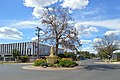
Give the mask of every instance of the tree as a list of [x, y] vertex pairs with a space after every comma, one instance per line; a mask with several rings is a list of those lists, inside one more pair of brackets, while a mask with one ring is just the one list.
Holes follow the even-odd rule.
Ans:
[[107, 56], [112, 56], [113, 52], [114, 51], [119, 49], [118, 45], [119, 47], [118, 43], [119, 39], [118, 36], [114, 35], [104, 35], [104, 37], [103, 38], [99, 38], [99, 40], [98, 41], [94, 43], [94, 46], [97, 51], [100, 55], [102, 57], [107, 58]]
[[96, 54], [92, 53], [90, 55], [91, 58], [95, 58], [96, 56]]
[[76, 53], [81, 55], [80, 56], [80, 57], [85, 58], [86, 58], [90, 59], [91, 57], [91, 56], [90, 52], [86, 51], [83, 51]]
[[16, 60], [20, 55], [20, 51], [16, 49], [13, 49], [11, 53], [12, 53], [13, 56]]
[[49, 9], [51, 8], [45, 8], [43, 15], [41, 19], [42, 20], [42, 24], [44, 24], [44, 29], [45, 29], [44, 33], [45, 33], [44, 37], [42, 37], [43, 40], [49, 42], [49, 44], [51, 44], [55, 46], [55, 52], [57, 56], [58, 53], [58, 48], [61, 44], [62, 47], [69, 49], [68, 48], [72, 50], [77, 50], [78, 47], [82, 45], [81, 44], [80, 41], [78, 37], [78, 33], [75, 27], [73, 26], [69, 23], [72, 19], [69, 13], [69, 9], [65, 8], [57, 7], [52, 7], [54, 8]]

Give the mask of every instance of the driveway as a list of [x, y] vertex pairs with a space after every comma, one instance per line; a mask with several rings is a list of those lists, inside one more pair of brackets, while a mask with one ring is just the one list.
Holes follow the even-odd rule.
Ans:
[[22, 69], [22, 67], [27, 65], [29, 64], [5, 64], [1, 65], [0, 63], [0, 80], [120, 80], [120, 65], [104, 64], [93, 64], [95, 63], [93, 62], [97, 60], [84, 60], [81, 63], [81, 65], [84, 65], [85, 67], [84, 69], [74, 70], [68, 70], [46, 71], [40, 71], [28, 70]]

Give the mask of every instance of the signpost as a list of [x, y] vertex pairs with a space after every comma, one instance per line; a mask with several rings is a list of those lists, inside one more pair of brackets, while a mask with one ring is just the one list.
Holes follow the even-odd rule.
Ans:
[[39, 57], [39, 47], [40, 43], [39, 45], [40, 36], [40, 32], [42, 29], [38, 27], [36, 27], [36, 33], [34, 34], [36, 34], [38, 38], [37, 43], [37, 60]]

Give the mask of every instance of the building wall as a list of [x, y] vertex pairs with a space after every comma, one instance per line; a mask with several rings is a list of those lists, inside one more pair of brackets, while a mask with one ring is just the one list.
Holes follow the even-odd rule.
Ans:
[[[37, 47], [38, 49], [37, 44], [36, 42], [24, 42], [22, 43], [16, 43], [4, 44], [0, 44], [0, 55], [4, 55], [7, 56], [11, 55], [12, 57], [11, 51], [14, 49], [18, 49], [20, 51], [21, 55], [30, 55], [28, 56], [33, 55], [37, 55]], [[51, 46], [43, 45], [44, 44], [39, 44], [39, 55], [44, 56], [45, 56], [49, 55]], [[63, 49], [59, 49], [58, 53], [59, 51], [59, 53], [63, 53]]]

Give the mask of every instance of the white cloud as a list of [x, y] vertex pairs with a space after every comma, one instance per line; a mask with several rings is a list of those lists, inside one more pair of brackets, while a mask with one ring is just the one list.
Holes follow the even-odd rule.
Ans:
[[42, 25], [41, 24], [39, 21], [17, 21], [19, 22], [14, 22], [9, 25], [10, 27], [21, 28], [34, 28]]
[[65, 8], [68, 7], [74, 9], [80, 9], [84, 8], [88, 5], [89, 1], [87, 0], [64, 0], [63, 4], [61, 4], [63, 8], [64, 6]]
[[103, 35], [119, 35], [120, 34], [120, 30], [115, 30], [117, 31], [108, 31]]
[[93, 10], [80, 13], [83, 15], [92, 15], [98, 13], [99, 9], [97, 9]]
[[21, 36], [23, 35], [22, 32], [21, 32], [18, 30], [14, 28], [6, 27], [0, 27], [0, 39], [6, 39], [19, 40], [23, 38]]
[[[40, 18], [43, 13], [43, 9], [44, 7], [49, 6], [58, 2], [58, 0], [28, 0], [24, 0], [24, 5], [28, 7], [32, 7], [33, 8], [33, 12], [32, 13], [35, 17]], [[59, 0], [61, 2], [63, 1], [63, 3], [61, 4], [63, 8], [64, 7], [68, 7], [74, 9], [80, 9], [84, 8], [88, 5], [89, 1], [88, 0]], [[70, 12], [72, 12], [71, 10]]]
[[33, 8], [33, 12], [32, 13], [35, 17], [40, 18], [43, 13], [43, 7], [49, 6], [56, 3], [57, 2], [59, 1], [57, 0], [24, 0], [24, 5], [28, 7], [32, 7]]
[[83, 31], [90, 32], [98, 32], [99, 30], [95, 27], [90, 27], [88, 28], [87, 28]]
[[[32, 38], [31, 37], [31, 41], [36, 42], [38, 41], [38, 38], [37, 36]], [[42, 39], [43, 36], [42, 35], [46, 34], [44, 32], [40, 32], [41, 36], [40, 34], [40, 40], [39, 41], [43, 41], [43, 37]]]
[[80, 22], [76, 24], [82, 25], [86, 25], [99, 26], [104, 27], [110, 29], [116, 29], [116, 30], [120, 29], [120, 19], [112, 19], [110, 20], [97, 21], [93, 21], [81, 22]]
[[95, 27], [87, 25], [83, 25], [80, 23], [81, 24], [77, 23], [76, 22], [75, 27], [78, 31], [80, 35], [87, 35], [87, 36], [91, 34], [93, 32], [98, 32], [99, 30]]
[[82, 45], [83, 44], [87, 44], [93, 42], [90, 40], [81, 40]]
[[96, 55], [97, 51], [94, 51], [96, 50], [91, 47], [86, 47], [81, 50], [82, 51], [87, 51], [91, 53], [95, 53]]
[[94, 38], [93, 42], [95, 43], [96, 42], [100, 42], [101, 40], [101, 38]]
[[34, 37], [30, 40], [35, 41], [37, 41], [38, 38], [36, 37]]
[[57, 0], [24, 0], [24, 5], [28, 7], [35, 7], [33, 8], [37, 7], [41, 8], [40, 7], [50, 6], [50, 5], [55, 3], [59, 1]]
[[32, 15], [36, 17], [36, 18], [40, 18], [42, 16], [43, 12], [43, 8], [37, 8], [37, 7], [33, 9]]

